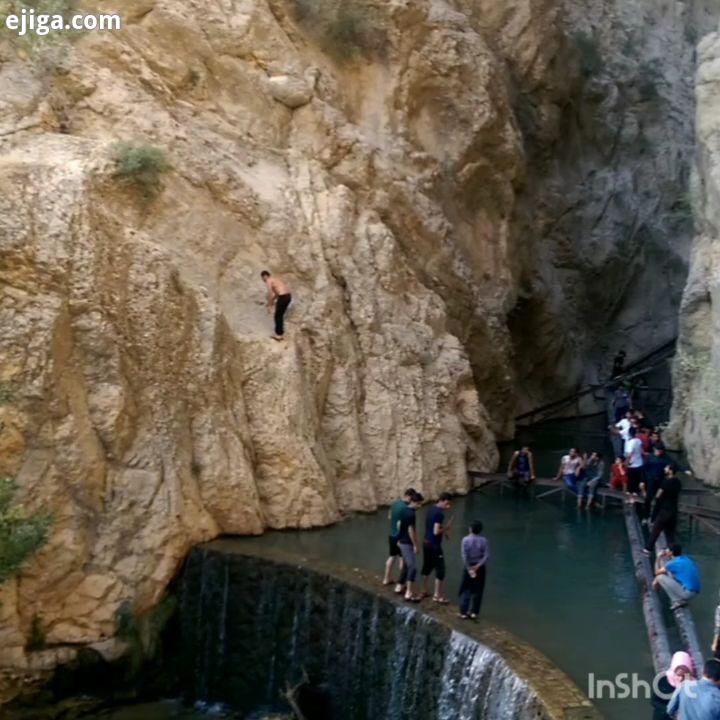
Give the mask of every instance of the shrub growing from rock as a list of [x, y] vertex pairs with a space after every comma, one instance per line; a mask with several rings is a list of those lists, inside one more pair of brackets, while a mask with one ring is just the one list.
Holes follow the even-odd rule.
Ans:
[[113, 147], [113, 156], [116, 167], [116, 177], [125, 184], [134, 187], [145, 201], [149, 201], [155, 198], [162, 188], [161, 176], [173, 169], [162, 149], [148, 144], [127, 142], [118, 142]]
[[18, 573], [26, 559], [41, 547], [46, 539], [51, 520], [50, 516], [43, 514], [28, 515], [13, 501], [16, 488], [14, 480], [9, 477], [0, 477], [0, 584]]
[[365, 5], [359, 0], [291, 0], [294, 18], [315, 40], [326, 53], [341, 62], [349, 61], [358, 55], [380, 55], [384, 52], [387, 41], [386, 33], [381, 28], [374, 15], [377, 11], [373, 8]]

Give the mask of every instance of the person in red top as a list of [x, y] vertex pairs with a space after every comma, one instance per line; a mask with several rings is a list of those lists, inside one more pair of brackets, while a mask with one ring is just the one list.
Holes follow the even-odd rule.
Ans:
[[650, 428], [641, 428], [638, 436], [641, 441], [642, 445], [642, 451], [644, 456], [646, 456], [650, 453], [651, 439]]
[[612, 466], [610, 484], [613, 489], [627, 491], [628, 483], [628, 475], [626, 466], [622, 457], [618, 456]]

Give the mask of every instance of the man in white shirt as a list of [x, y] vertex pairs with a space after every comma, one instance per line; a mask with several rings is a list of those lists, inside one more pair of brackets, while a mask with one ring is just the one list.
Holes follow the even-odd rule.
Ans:
[[626, 415], [620, 421], [615, 424], [615, 427], [618, 429], [623, 441], [626, 442], [630, 439], [629, 431], [632, 425], [631, 421], [632, 413], [631, 411], [627, 411]]
[[631, 494], [637, 494], [643, 481], [643, 464], [644, 464], [641, 440], [636, 437], [636, 430], [632, 426], [628, 431], [629, 438], [625, 443], [624, 452], [628, 470], [628, 489]]
[[631, 426], [632, 411], [628, 410], [622, 419], [608, 426], [611, 434], [610, 438], [613, 448], [614, 457], [624, 456], [624, 444], [629, 438], [629, 430]]

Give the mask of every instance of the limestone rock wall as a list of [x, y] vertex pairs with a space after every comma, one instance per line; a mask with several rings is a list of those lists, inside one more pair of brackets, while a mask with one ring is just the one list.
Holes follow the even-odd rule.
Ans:
[[697, 104], [697, 148], [696, 171], [693, 186], [694, 208], [697, 220], [697, 235], [693, 243], [689, 275], [680, 312], [680, 334], [678, 350], [674, 365], [674, 403], [670, 431], [672, 439], [684, 447], [693, 471], [705, 481], [720, 486], [720, 345], [718, 341], [720, 328], [719, 303], [720, 256], [718, 246], [720, 239], [720, 34], [715, 33], [704, 38], [698, 49], [698, 69], [696, 82]]
[[694, 153], [693, 90], [697, 40], [717, 23], [718, 9], [712, 2], [610, 1], [590, 3], [563, 2], [561, 18], [571, 50], [564, 63], [578, 72], [553, 73], [563, 56], [556, 54], [550, 69], [525, 78], [513, 104], [525, 140], [528, 180], [517, 204], [518, 232], [529, 238], [519, 274], [518, 301], [508, 320], [516, 348], [516, 368], [526, 393], [519, 403], [528, 409], [561, 395], [560, 384], [567, 392], [584, 383], [606, 381], [615, 352], [624, 348], [630, 361], [676, 337], [678, 309], [685, 281], [693, 227], [688, 188]]
[[[496, 465], [495, 429], [508, 427], [511, 343], [502, 317], [513, 291], [509, 225], [515, 185], [523, 171], [523, 150], [509, 105], [504, 65], [458, 10], [434, 1], [367, 6], [385, 49], [362, 45], [355, 57], [340, 59], [322, 50], [291, 4], [250, 0], [237, 3], [162, 0], [132, 5], [123, 32], [89, 35], [47, 57], [42, 46], [27, 59], [6, 46], [0, 71], [0, 327], [0, 380], [12, 397], [3, 406], [3, 471], [16, 475], [27, 508], [51, 508], [54, 518], [50, 540], [17, 581], [2, 588], [0, 643], [4, 664], [52, 663], [54, 650], [28, 658], [22, 647], [36, 616], [52, 648], [95, 642], [114, 634], [116, 609], [126, 601], [139, 612], [156, 602], [192, 544], [222, 533], [260, 533], [264, 528], [307, 527], [334, 522], [346, 512], [375, 509], [412, 484], [431, 497], [443, 490], [466, 491], [468, 463], [488, 471]], [[114, 176], [112, 144], [119, 139], [152, 143], [165, 150], [174, 167], [157, 199], [147, 204]], [[273, 343], [259, 271], [267, 267], [288, 279], [294, 294], [287, 344]], [[467, 348], [480, 340], [482, 395], [479, 399]]]

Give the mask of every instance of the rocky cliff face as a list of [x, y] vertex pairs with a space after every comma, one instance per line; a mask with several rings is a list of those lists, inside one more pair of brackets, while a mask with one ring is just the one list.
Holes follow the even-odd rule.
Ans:
[[516, 370], [528, 397], [524, 406], [534, 407], [550, 393], [553, 397], [582, 383], [606, 381], [614, 353], [624, 348], [630, 361], [676, 337], [678, 309], [687, 270], [687, 259], [693, 230], [688, 188], [694, 148], [693, 115], [693, 84], [696, 40], [717, 21], [717, 8], [707, 2], [565, 2], [561, 19], [579, 71], [561, 76], [551, 70], [522, 83], [513, 105], [526, 142], [528, 178], [517, 205], [518, 231], [529, 240], [523, 253], [517, 303], [508, 320], [517, 352]]
[[[685, 118], [693, 41], [675, 3], [657, 8], [657, 29], [645, 29], [646, 18], [609, 2], [591, 10], [548, 0], [507, 3], [427, 0], [339, 3], [328, 0], [136, 0], [123, 4], [123, 32], [88, 34], [69, 44], [30, 47], [4, 38], [0, 60], [0, 384], [10, 399], [2, 405], [1, 471], [16, 475], [27, 507], [51, 507], [55, 517], [50, 541], [20, 578], [0, 591], [0, 645], [5, 663], [52, 662], [55, 655], [27, 657], [22, 648], [36, 615], [53, 647], [93, 642], [114, 634], [116, 609], [127, 600], [139, 612], [157, 601], [191, 544], [224, 533], [257, 533], [268, 527], [304, 527], [336, 521], [346, 511], [374, 509], [411, 483], [428, 494], [467, 489], [466, 464], [490, 470], [496, 462], [495, 436], [510, 434], [519, 397], [537, 401], [586, 379], [583, 361], [615, 350], [597, 334], [605, 322], [643, 338], [660, 335], [658, 321], [646, 322], [649, 281], [672, 259], [672, 285], [651, 295], [670, 312], [683, 268], [682, 232], [668, 257], [660, 252], [676, 227], [662, 219], [683, 185], [692, 132]], [[158, 197], [148, 203], [115, 176], [113, 142], [147, 142], [164, 149], [173, 165]], [[274, 344], [258, 272], [266, 267], [283, 276], [293, 287], [288, 343]], [[645, 72], [624, 86], [620, 79], [650, 47], [659, 68], [655, 84], [639, 96]], [[110, 10], [110, 2], [85, 2], [86, 10]], [[604, 280], [613, 267], [624, 292]], [[617, 60], [620, 43], [628, 44], [628, 60]]]
[[[87, 35], [66, 48], [33, 48], [28, 61], [7, 46], [0, 74], [3, 101], [0, 119], [0, 244], [2, 280], [0, 377], [11, 398], [3, 407], [3, 471], [16, 475], [27, 507], [50, 507], [55, 517], [51, 539], [19, 580], [3, 588], [1, 645], [6, 662], [24, 664], [24, 640], [36, 615], [52, 646], [91, 642], [114, 634], [116, 609], [128, 600], [138, 612], [157, 601], [191, 544], [221, 533], [257, 533], [268, 527], [306, 527], [336, 521], [343, 512], [374, 509], [411, 484], [429, 494], [467, 489], [467, 461], [490, 470], [496, 461], [493, 428], [508, 426], [511, 342], [503, 317], [513, 295], [510, 225], [515, 188], [523, 173], [523, 149], [509, 103], [505, 66], [460, 11], [439, 3], [358, 4], [359, 17], [339, 15], [327, 28], [309, 5], [251, 0], [239, 3], [133, 2], [121, 33]], [[163, 147], [174, 166], [159, 197], [148, 204], [115, 177], [112, 143], [120, 139]], [[259, 271], [267, 267], [289, 280], [294, 294], [287, 344], [272, 342]], [[467, 348], [475, 351], [482, 398], [478, 397]]]
[[670, 432], [686, 449], [690, 464], [699, 477], [712, 484], [720, 484], [720, 388], [718, 372], [720, 365], [720, 346], [718, 342], [718, 279], [720, 271], [720, 256], [717, 251], [720, 240], [720, 34], [714, 33], [703, 40], [698, 48], [697, 97], [697, 156], [693, 192], [698, 234], [693, 244], [689, 275], [680, 312], [680, 332], [678, 352], [674, 365], [674, 404]]

